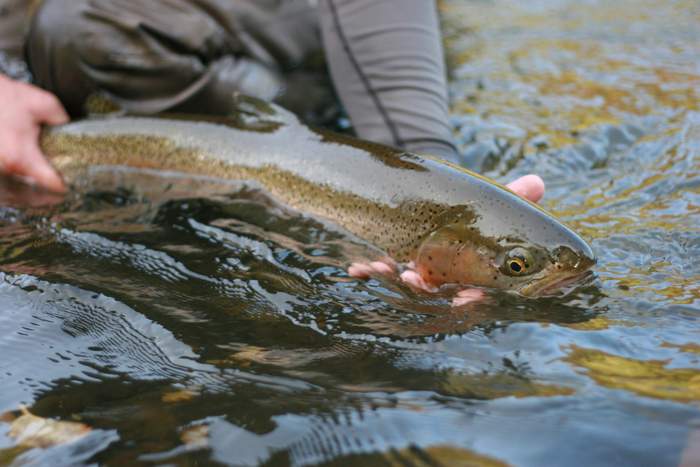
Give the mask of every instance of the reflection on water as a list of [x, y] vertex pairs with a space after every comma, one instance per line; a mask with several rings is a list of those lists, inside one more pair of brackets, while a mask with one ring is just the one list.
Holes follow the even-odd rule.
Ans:
[[[167, 463], [186, 465], [211, 461], [251, 464], [463, 465], [675, 465], [696, 455], [700, 414], [700, 212], [699, 9], [695, 1], [572, 2], [563, 0], [514, 1], [442, 2], [452, 75], [453, 119], [469, 163], [503, 182], [528, 171], [542, 174], [549, 186], [545, 204], [590, 239], [599, 257], [598, 280], [566, 297], [526, 300], [500, 293], [481, 305], [451, 310], [446, 296], [421, 296], [388, 281], [352, 281], [341, 268], [348, 241], [312, 219], [288, 211], [243, 185], [155, 176], [147, 173], [96, 172], [86, 182], [88, 193], [62, 201], [15, 189], [3, 191], [0, 216], [0, 463]], [[82, 423], [93, 429], [75, 442], [42, 448], [18, 444], [11, 428], [23, 403], [38, 417]]]

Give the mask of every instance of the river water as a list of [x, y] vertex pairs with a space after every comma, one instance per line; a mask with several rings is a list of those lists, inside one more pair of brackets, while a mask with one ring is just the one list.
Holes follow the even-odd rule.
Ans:
[[[0, 464], [103, 464], [370, 465], [655, 465], [700, 465], [700, 33], [700, 5], [697, 1], [499, 0], [441, 2], [450, 70], [454, 127], [469, 165], [503, 182], [532, 171], [543, 176], [548, 188], [543, 204], [589, 239], [599, 258], [596, 281], [562, 298], [524, 299], [494, 292], [487, 303], [452, 309], [445, 297], [420, 296], [390, 281], [352, 281], [337, 262], [345, 239], [313, 219], [280, 209], [260, 194], [227, 185], [140, 173], [97, 172], [86, 183], [91, 189], [53, 205], [20, 187], [2, 186], [0, 217], [0, 415]], [[92, 429], [77, 440], [36, 447], [19, 441], [14, 430], [23, 405], [37, 417], [82, 424]]]

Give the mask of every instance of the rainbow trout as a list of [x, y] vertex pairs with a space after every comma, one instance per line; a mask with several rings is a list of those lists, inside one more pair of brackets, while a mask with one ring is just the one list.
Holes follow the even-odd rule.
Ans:
[[388, 147], [306, 127], [293, 115], [275, 106], [250, 100], [244, 103], [239, 114], [223, 119], [202, 117], [196, 121], [180, 116], [148, 117], [109, 117], [75, 122], [53, 129], [42, 136], [43, 151], [71, 182], [91, 165], [112, 165], [163, 170], [253, 182], [285, 205], [331, 222], [378, 248], [397, 261], [414, 263], [416, 270], [429, 285], [460, 284], [513, 290], [525, 295], [546, 294], [584, 274], [596, 261], [592, 250], [582, 238], [551, 215], [497, 183], [464, 169], [427, 156], [419, 156]]

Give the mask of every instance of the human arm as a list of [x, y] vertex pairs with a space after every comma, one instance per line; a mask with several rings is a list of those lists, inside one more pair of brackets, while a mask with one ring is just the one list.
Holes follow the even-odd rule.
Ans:
[[454, 162], [460, 162], [454, 143], [448, 117], [448, 101], [444, 57], [436, 4], [433, 0], [322, 0], [319, 6], [322, 35], [325, 54], [336, 90], [349, 116], [358, 136], [365, 139], [404, 148], [412, 152], [432, 154]]
[[61, 178], [43, 155], [39, 146], [39, 136], [42, 124], [56, 125], [68, 122], [68, 116], [57, 98], [49, 93], [29, 84], [12, 80], [4, 75], [0, 75], [0, 146], [0, 169], [7, 174], [18, 176], [49, 190], [60, 192], [66, 190]]

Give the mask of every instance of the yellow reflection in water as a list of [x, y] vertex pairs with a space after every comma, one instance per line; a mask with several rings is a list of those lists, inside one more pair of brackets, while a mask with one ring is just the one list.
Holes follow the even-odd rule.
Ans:
[[[550, 150], [578, 144], [579, 134], [603, 125], [621, 125], [631, 116], [662, 114], [667, 118], [700, 109], [700, 76], [689, 57], [700, 55], [700, 44], [680, 38], [694, 30], [699, 16], [697, 2], [656, 2], [648, 0], [629, 0], [577, 4], [575, 9], [566, 2], [522, 2], [511, 0], [491, 2], [465, 2], [457, 0], [443, 0], [440, 4], [446, 36], [448, 63], [458, 79], [482, 83], [470, 89], [466, 98], [454, 100], [453, 111], [457, 114], [472, 114], [513, 124], [524, 130], [528, 136], [545, 136]], [[646, 39], [647, 35], [659, 37], [651, 49]], [[526, 147], [526, 154], [539, 149]]]
[[520, 398], [529, 397], [545, 397], [570, 395], [576, 391], [569, 387], [550, 385], [534, 382], [521, 376], [503, 373], [490, 375], [484, 374], [463, 374], [449, 371], [441, 385], [441, 392], [448, 395], [481, 399], [493, 399], [511, 396]]
[[669, 348], [674, 348], [679, 350], [680, 352], [700, 354], [700, 344], [692, 343], [680, 344], [676, 344], [665, 342], [660, 347]]
[[613, 355], [597, 350], [571, 346], [569, 355], [564, 360], [581, 369], [587, 370], [586, 374], [599, 384], [608, 388], [626, 390], [642, 396], [685, 402], [700, 401], [700, 370], [689, 368], [667, 368], [668, 361], [656, 360], [637, 360]]
[[575, 323], [561, 323], [560, 326], [582, 331], [595, 331], [606, 330], [613, 326], [618, 326], [631, 327], [636, 325], [629, 321], [617, 320], [611, 319], [605, 316], [599, 316], [587, 321]]
[[437, 445], [422, 449], [412, 448], [408, 448], [397, 451], [388, 452], [385, 456], [390, 466], [402, 466], [409, 465], [419, 467], [439, 466], [470, 467], [507, 467], [509, 464], [485, 455], [479, 454], [467, 449], [446, 445]]
[[[63, 421], [40, 417], [30, 413], [26, 407], [22, 406], [19, 411], [19, 416], [12, 412], [0, 413], [0, 425], [14, 442], [14, 446], [0, 449], [0, 465], [9, 465], [20, 455], [32, 448], [48, 448], [74, 442], [86, 436], [93, 429], [86, 424], [70, 421]], [[9, 428], [5, 427], [4, 424], [9, 424]]]

